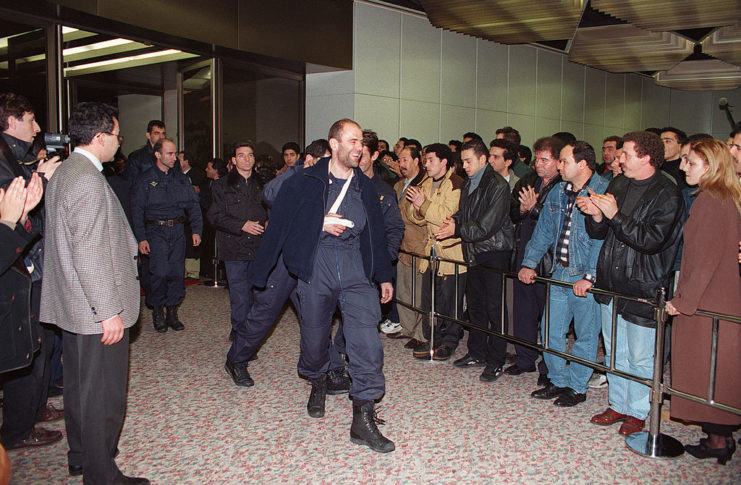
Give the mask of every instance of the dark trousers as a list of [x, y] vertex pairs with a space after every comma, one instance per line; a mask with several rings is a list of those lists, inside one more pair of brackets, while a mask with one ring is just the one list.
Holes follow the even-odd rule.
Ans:
[[[392, 322], [396, 322], [399, 323], [400, 319], [395, 299], [393, 299], [389, 302], [381, 305], [382, 316], [381, 320], [388, 319]], [[397, 288], [396, 279], [396, 270], [398, 261], [393, 263], [393, 271], [392, 284], [394, 288]]]
[[148, 226], [147, 235], [150, 251], [149, 265], [151, 290], [148, 300], [152, 306], [175, 306], [181, 303], [185, 295], [184, 279], [185, 239], [182, 223], [171, 227], [163, 226]]
[[231, 311], [231, 321], [232, 329], [236, 331], [239, 326], [245, 324], [252, 301], [252, 297], [251, 284], [248, 282], [247, 275], [251, 261], [225, 261], [225, 265], [229, 287], [229, 291]]
[[[510, 251], [494, 251], [477, 256], [477, 264], [469, 268], [467, 274], [466, 295], [470, 320], [474, 325], [491, 330], [502, 332], [502, 309], [505, 303], [502, 297], [502, 275], [488, 269], [493, 268], [506, 270], [509, 266], [510, 256]], [[486, 361], [487, 365], [500, 366], [504, 365], [506, 350], [506, 341], [483, 331], [471, 328], [469, 333], [468, 344], [468, 352], [473, 358]]]
[[301, 354], [298, 366], [300, 374], [314, 380], [330, 370], [332, 346], [330, 338], [333, 314], [339, 304], [343, 323], [342, 327], [348, 358], [348, 369], [353, 382], [349, 394], [356, 400], [368, 401], [380, 398], [385, 393], [385, 380], [382, 372], [383, 360], [383, 350], [378, 333], [377, 326], [381, 314], [377, 289], [370, 283], [365, 275], [359, 249], [338, 247], [329, 248], [319, 245], [310, 283], [299, 280], [297, 290], [301, 320]]
[[50, 357], [49, 388], [63, 383], [62, 347], [62, 331], [57, 327], [52, 327], [52, 331], [54, 335], [53, 340], [53, 348]]
[[[442, 276], [434, 275], [435, 293], [435, 311], [441, 314], [452, 316], [456, 316], [456, 306], [458, 310], [457, 315], [459, 319], [463, 319], [463, 298], [467, 282], [467, 277], [465, 273], [458, 275], [458, 298], [456, 298], [456, 288], [455, 275]], [[447, 347], [452, 351], [457, 348], [460, 337], [461, 325], [453, 320], [437, 317], [436, 320], [433, 346], [437, 348], [443, 345]], [[431, 284], [432, 272], [428, 270], [423, 276], [422, 299], [422, 308], [429, 310], [431, 306]], [[429, 341], [431, 336], [431, 331], [428, 313], [423, 313], [422, 318], [422, 330], [424, 338]]]
[[83, 466], [83, 484], [108, 484], [120, 474], [114, 458], [125, 413], [128, 374], [129, 346], [129, 330], [125, 329], [123, 338], [114, 345], [103, 345], [100, 341], [101, 335], [84, 335], [65, 332], [63, 337], [64, 367], [64, 387], [65, 421], [69, 449], [68, 456], [68, 465]]
[[[281, 256], [268, 277], [266, 287], [261, 289], [255, 288], [251, 292], [249, 309], [245, 319], [241, 320], [234, 329], [235, 335], [226, 359], [234, 363], [245, 363], [256, 354], [263, 341], [273, 327], [286, 302], [290, 298], [298, 313], [298, 304], [295, 294], [297, 281], [286, 269]], [[332, 346], [330, 353], [331, 364], [330, 369], [335, 370], [344, 369], [344, 362], [336, 349]], [[230, 282], [230, 299], [233, 288]], [[341, 334], [341, 328], [337, 331]]]
[[737, 430], [741, 428], [741, 425], [728, 425], [712, 423], [704, 422], [700, 422], [703, 432], [709, 434], [713, 434], [725, 437], [732, 437], [733, 433]]
[[35, 423], [39, 421], [47, 403], [50, 368], [49, 362], [54, 343], [54, 334], [50, 327], [38, 323], [41, 281], [33, 284], [31, 290], [31, 324], [36, 326], [41, 340], [40, 348], [29, 366], [2, 375], [3, 401], [3, 422], [0, 428], [0, 438], [3, 444], [9, 445], [28, 438]]
[[[513, 333], [515, 337], [533, 343], [537, 343], [538, 330], [545, 307], [545, 285], [541, 283], [526, 285], [515, 278], [514, 287]], [[516, 365], [523, 369], [530, 370], [535, 368], [535, 363], [539, 355], [539, 351], [520, 345], [515, 345], [517, 356]], [[542, 359], [538, 367], [541, 374], [547, 374], [547, 369]]]
[[[263, 341], [272, 328], [283, 307], [296, 286], [296, 279], [290, 275], [286, 269], [281, 256], [269, 276], [264, 289], [255, 289], [250, 297], [251, 303], [246, 318], [234, 326], [234, 318], [232, 322], [235, 333], [230, 350], [227, 355], [227, 360], [234, 363], [245, 363], [256, 354]], [[230, 283], [230, 297], [234, 289]]]

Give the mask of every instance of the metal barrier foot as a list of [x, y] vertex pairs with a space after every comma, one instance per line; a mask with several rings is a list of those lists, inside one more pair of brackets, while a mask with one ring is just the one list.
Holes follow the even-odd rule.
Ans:
[[659, 434], [653, 438], [648, 431], [644, 431], [628, 435], [625, 440], [627, 447], [632, 451], [643, 456], [655, 458], [676, 458], [680, 456], [684, 453], [684, 447], [679, 441], [672, 437], [664, 434]]

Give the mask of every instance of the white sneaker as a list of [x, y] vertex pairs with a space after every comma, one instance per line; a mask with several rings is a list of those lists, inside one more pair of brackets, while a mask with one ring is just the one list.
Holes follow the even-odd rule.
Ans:
[[386, 318], [379, 326], [379, 330], [385, 334], [392, 334], [401, 331], [402, 328], [399, 322], [393, 322]]
[[596, 389], [600, 388], [604, 388], [608, 386], [606, 374], [598, 373], [594, 373], [590, 379], [588, 384], [590, 388], [594, 388]]

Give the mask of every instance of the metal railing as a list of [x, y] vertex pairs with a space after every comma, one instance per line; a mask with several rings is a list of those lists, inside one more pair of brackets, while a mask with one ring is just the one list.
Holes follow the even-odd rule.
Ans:
[[[501, 325], [498, 332], [459, 318], [457, 302], [454, 306], [454, 315], [446, 315], [435, 311], [436, 290], [435, 283], [440, 262], [447, 262], [455, 264], [455, 302], [459, 299], [459, 266], [469, 266], [464, 262], [436, 256], [434, 246], [429, 256], [402, 251], [412, 257], [412, 303], [404, 302], [395, 297], [396, 303], [423, 314], [427, 313], [430, 330], [430, 361], [435, 350], [434, 339], [436, 317], [453, 321], [469, 329], [475, 329], [501, 338], [508, 342], [552, 354], [588, 367], [643, 384], [651, 388], [650, 397], [650, 423], [648, 431], [630, 434], [626, 438], [626, 444], [633, 452], [650, 457], [676, 457], [685, 452], [682, 444], [675, 439], [660, 432], [661, 410], [665, 395], [673, 395], [736, 414], [741, 414], [741, 409], [715, 401], [715, 395], [719, 326], [721, 320], [741, 324], [741, 317], [701, 310], [696, 311], [696, 315], [713, 318], [708, 393], [708, 398], [687, 393], [673, 388], [663, 382], [663, 352], [667, 314], [665, 309], [666, 295], [664, 287], [660, 289], [655, 299], [640, 298], [608, 291], [593, 287], [589, 292], [613, 297], [609, 365], [604, 365], [550, 348], [549, 343], [550, 309], [550, 292], [552, 285], [572, 288], [574, 284], [543, 277], [536, 277], [534, 282], [546, 284], [544, 313], [542, 322], [543, 336], [541, 345], [523, 340], [507, 334], [505, 328], [506, 316], [505, 299], [507, 278], [517, 279], [517, 274], [504, 270], [488, 267], [484, 269], [501, 275], [502, 283]], [[653, 375], [651, 379], [641, 377], [619, 370], [615, 366], [618, 307], [617, 300], [629, 300], [648, 304], [653, 307], [656, 324]], [[417, 258], [428, 260], [430, 277], [430, 309], [425, 309], [416, 305], [416, 290]]]

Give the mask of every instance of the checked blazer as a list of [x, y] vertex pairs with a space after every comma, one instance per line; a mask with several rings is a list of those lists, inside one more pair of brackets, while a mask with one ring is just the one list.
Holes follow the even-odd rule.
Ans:
[[90, 160], [80, 153], [73, 152], [57, 169], [48, 184], [45, 196], [46, 216], [44, 274], [42, 285], [40, 320], [55, 325], [69, 332], [86, 335], [103, 333], [101, 321], [120, 314], [125, 328], [132, 327], [139, 317], [140, 294], [136, 261], [138, 246], [119, 201], [103, 175]]

